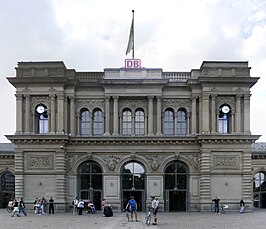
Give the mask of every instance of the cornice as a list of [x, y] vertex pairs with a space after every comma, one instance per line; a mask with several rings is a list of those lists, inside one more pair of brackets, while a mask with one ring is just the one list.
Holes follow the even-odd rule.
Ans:
[[58, 144], [81, 145], [181, 145], [214, 144], [252, 144], [260, 137], [257, 135], [209, 135], [205, 134], [205, 135], [178, 136], [168, 137], [158, 136], [126, 137], [121, 136], [115, 137], [111, 136], [93, 137], [75, 137], [67, 135], [61, 135], [57, 134], [51, 135], [26, 135], [8, 135], [7, 137], [12, 143], [17, 144]]

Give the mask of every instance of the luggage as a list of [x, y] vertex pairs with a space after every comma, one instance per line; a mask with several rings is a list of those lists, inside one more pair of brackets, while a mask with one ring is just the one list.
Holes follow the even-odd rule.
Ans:
[[105, 208], [104, 206], [104, 215], [105, 217], [109, 217], [113, 216], [113, 212], [111, 207], [110, 206], [106, 206]]

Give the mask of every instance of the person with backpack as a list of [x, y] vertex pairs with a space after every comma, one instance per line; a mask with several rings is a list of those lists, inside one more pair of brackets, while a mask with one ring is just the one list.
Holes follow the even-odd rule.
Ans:
[[73, 215], [76, 215], [78, 213], [78, 209], [77, 206], [79, 202], [79, 200], [77, 196], [72, 202], [73, 208]]
[[129, 201], [128, 202], [126, 206], [126, 209], [129, 207], [131, 214], [131, 219], [133, 223], [133, 215], [134, 213], [136, 222], [139, 222], [137, 218], [137, 204], [134, 198], [134, 196], [131, 196]]

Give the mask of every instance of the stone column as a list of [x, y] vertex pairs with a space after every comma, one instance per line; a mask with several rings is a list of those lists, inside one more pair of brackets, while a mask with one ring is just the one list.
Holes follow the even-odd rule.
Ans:
[[137, 135], [135, 133], [135, 113], [132, 112], [132, 118], [131, 123], [132, 127], [131, 134], [133, 136]]
[[148, 133], [148, 117], [145, 113], [145, 135], [149, 134]]
[[22, 149], [21, 151], [15, 150], [15, 198], [25, 197], [24, 196], [24, 161], [24, 155]]
[[55, 133], [56, 131], [56, 112], [55, 99], [55, 95], [52, 95], [50, 96], [51, 106], [50, 112], [51, 116], [50, 114], [51, 120], [51, 133]]
[[58, 203], [57, 208], [64, 210], [66, 207], [67, 186], [66, 183], [66, 156], [67, 152], [65, 148], [62, 150], [58, 150], [56, 153], [56, 195], [56, 202]]
[[209, 95], [202, 95], [202, 107], [201, 114], [202, 120], [201, 118], [202, 124], [202, 133], [206, 133], [206, 134], [210, 133], [209, 122], [210, 121], [209, 116], [210, 118], [209, 111]]
[[80, 123], [80, 113], [78, 112], [75, 113], [76, 117], [75, 115], [76, 119], [77, 131], [77, 133], [79, 136], [81, 131], [80, 128], [81, 124]]
[[191, 119], [191, 134], [196, 134], [197, 130], [196, 132], [197, 123], [196, 120], [197, 116], [196, 109], [196, 99], [197, 99], [194, 95], [192, 98], [192, 104]]
[[16, 97], [16, 134], [20, 134], [24, 131], [22, 129], [23, 117], [22, 102], [23, 96], [21, 95], [17, 94], [15, 95]]
[[71, 135], [75, 135], [75, 125], [76, 127], [75, 122], [76, 124], [75, 119], [75, 100], [74, 96], [71, 96], [70, 99], [70, 133]]
[[236, 108], [235, 123], [236, 127], [235, 129], [236, 133], [240, 133], [241, 131], [241, 95], [236, 95]]
[[148, 108], [148, 135], [152, 135], [154, 134], [153, 131], [153, 96], [148, 96], [149, 103]]
[[57, 95], [57, 118], [56, 122], [57, 124], [57, 128], [56, 132], [62, 134], [63, 134], [65, 130], [64, 127], [64, 96], [62, 93], [61, 95]]
[[200, 198], [201, 210], [210, 210], [211, 208], [210, 197], [211, 199], [211, 181], [210, 170], [211, 154], [210, 150], [203, 149], [201, 153], [200, 169], [201, 173], [200, 180]]
[[216, 99], [217, 95], [213, 95], [212, 93], [211, 98], [211, 133], [216, 133]]
[[190, 117], [191, 113], [189, 112], [187, 112], [186, 117], [187, 115], [186, 120], [186, 124], [187, 128], [186, 133], [188, 136], [190, 133]]
[[247, 134], [251, 134], [250, 129], [250, 96], [252, 95], [248, 94], [245, 94], [244, 97], [244, 133]]
[[110, 97], [106, 97], [105, 100], [105, 132], [104, 134], [105, 136], [109, 136], [110, 134]]
[[113, 135], [117, 136], [118, 134], [119, 136], [118, 129], [118, 125], [119, 121], [118, 118], [119, 120], [118, 111], [118, 98], [120, 97], [116, 96], [115, 96], [113, 97], [114, 101], [114, 116], [113, 114], [114, 120], [113, 119], [114, 124], [114, 128]]
[[161, 125], [162, 127], [161, 119], [162, 121], [161, 112], [162, 112], [161, 109], [161, 97], [159, 96], [157, 96], [157, 131], [156, 135], [162, 135]]
[[199, 127], [198, 133], [201, 133], [202, 131], [202, 101], [200, 97], [199, 100], [199, 112], [198, 110], [199, 114], [198, 123], [199, 121], [198, 125], [198, 129]]
[[25, 110], [25, 131], [26, 133], [30, 133], [30, 117], [31, 119], [30, 114], [30, 95], [26, 95], [25, 97], [26, 101]]
[[250, 183], [251, 179], [251, 175], [250, 177], [251, 171], [251, 165], [252, 163], [250, 146], [249, 144], [246, 148], [248, 149], [243, 151], [242, 160], [242, 174], [243, 172], [242, 181], [242, 197], [245, 199], [249, 199], [251, 202], [252, 198], [252, 187]]

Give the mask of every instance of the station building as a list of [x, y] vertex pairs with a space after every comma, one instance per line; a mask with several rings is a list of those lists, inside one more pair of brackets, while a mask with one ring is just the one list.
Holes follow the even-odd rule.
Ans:
[[104, 197], [112, 205], [114, 210], [123, 210], [131, 194], [137, 201], [139, 211], [144, 211], [150, 203], [150, 196], [159, 197], [161, 211], [209, 211], [212, 207], [212, 199], [217, 196], [233, 210], [239, 209], [239, 202], [241, 198], [245, 201], [247, 210], [257, 207], [266, 207], [266, 187], [264, 183], [266, 147], [264, 143], [254, 143], [260, 136], [251, 134], [250, 127], [250, 89], [260, 78], [251, 77], [248, 61], [204, 61], [200, 67], [186, 72], [166, 72], [159, 68], [107, 68], [100, 72], [79, 72], [74, 69], [68, 69], [62, 61], [57, 62], [18, 62], [15, 76], [6, 78], [16, 89], [16, 133], [6, 136], [13, 144], [1, 144], [0, 162], [1, 187], [2, 203], [4, 198], [23, 197], [26, 203], [32, 203], [36, 197], [54, 198], [58, 209], [66, 210], [70, 208], [72, 200], [76, 197], [86, 200], [93, 200], [97, 208], [101, 209], [101, 202]]

